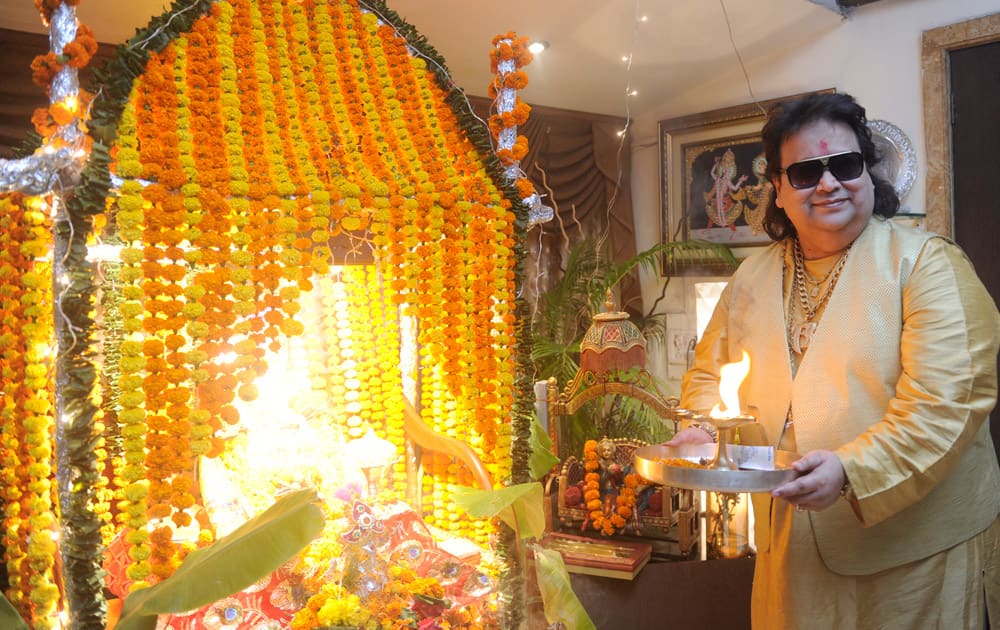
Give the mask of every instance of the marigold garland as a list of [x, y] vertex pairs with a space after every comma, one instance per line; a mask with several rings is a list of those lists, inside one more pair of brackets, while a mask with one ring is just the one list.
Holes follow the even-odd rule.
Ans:
[[119, 310], [126, 339], [120, 346], [119, 364], [117, 368], [120, 410], [118, 414], [124, 462], [121, 472], [123, 487], [118, 516], [121, 524], [128, 529], [129, 556], [132, 562], [127, 569], [127, 576], [136, 589], [145, 586], [151, 570], [148, 560], [150, 553], [148, 532], [146, 528], [148, 487], [145, 468], [146, 420], [141, 336], [143, 304], [142, 259], [141, 241], [144, 203], [141, 184], [131, 179], [142, 172], [136, 132], [137, 119], [134, 100], [129, 102], [121, 116], [119, 128], [117, 162], [119, 173], [128, 178], [121, 186], [116, 217], [118, 235], [124, 246], [120, 255], [121, 265], [119, 271], [123, 297]]
[[[191, 89], [174, 97], [179, 114], [166, 119], [153, 110], [139, 119], [141, 156], [145, 176], [157, 182], [142, 192], [152, 211], [167, 210], [151, 223], [158, 239], [178, 233], [201, 245], [195, 265], [227, 264], [196, 276], [205, 289], [184, 310], [196, 314], [209, 329], [186, 328], [187, 335], [205, 339], [201, 351], [187, 352], [187, 366], [155, 361], [146, 367], [202, 374], [201, 360], [226, 347], [235, 349], [240, 368], [206, 365], [208, 379], [198, 387], [193, 403], [213, 417], [221, 399], [225, 405], [226, 378], [243, 394], [250, 393], [254, 347], [232, 342], [232, 331], [274, 346], [279, 334], [301, 330], [294, 323], [295, 289], [282, 283], [303, 281], [311, 271], [314, 238], [302, 240], [299, 235], [331, 225], [305, 202], [325, 185], [315, 167], [315, 142], [342, 137], [357, 140], [362, 151], [349, 153], [348, 166], [365, 183], [361, 188], [338, 179], [330, 200], [341, 199], [345, 211], [332, 231], [374, 225], [369, 217], [392, 218], [392, 186], [408, 171], [417, 184], [403, 183], [396, 206], [406, 209], [394, 228], [402, 233], [403, 255], [388, 254], [396, 263], [383, 268], [411, 314], [421, 318], [421, 346], [426, 366], [442, 360], [446, 368], [427, 381], [424, 400], [454, 400], [437, 408], [443, 415], [427, 418], [444, 433], [470, 441], [499, 479], [508, 471], [503, 409], [510, 396], [509, 382], [489, 386], [504, 369], [482, 349], [511, 338], [510, 322], [503, 314], [507, 301], [493, 299], [494, 291], [510, 293], [510, 250], [505, 245], [513, 225], [508, 207], [491, 181], [469, 188], [469, 177], [480, 177], [482, 166], [463, 157], [470, 149], [463, 149], [457, 162], [445, 148], [460, 135], [452, 110], [441, 105], [443, 93], [426, 78], [423, 60], [411, 58], [396, 36], [381, 29], [376, 19], [353, 6], [238, 2], [219, 5], [175, 45], [152, 57], [143, 80], [147, 90], [170, 86], [161, 69], [170, 61], [175, 86]], [[274, 174], [277, 197], [243, 203], [238, 196], [227, 199], [206, 194], [207, 187], [227, 177], [253, 197], [249, 169], [239, 168], [240, 140], [246, 141], [261, 111], [273, 111], [277, 117], [263, 120], [264, 153]], [[359, 432], [381, 403], [383, 385], [373, 378], [376, 361], [363, 366], [350, 382], [366, 384], [356, 390], [345, 420], [349, 433]], [[234, 100], [224, 68], [200, 67], [196, 64], [240, 57], [228, 52], [209, 54], [212, 49], [241, 43], [244, 57], [254, 48], [251, 90]], [[168, 290], [178, 280], [154, 275], [173, 272], [162, 260], [171, 244], [143, 250], [157, 257], [143, 265], [145, 287], [154, 291]], [[379, 72], [372, 80], [362, 59], [370, 56], [388, 63], [391, 49], [411, 71], [398, 76]], [[256, 295], [254, 310], [236, 305], [237, 318], [250, 317], [244, 322], [221, 319], [223, 300], [230, 290], [237, 301]], [[490, 282], [445, 272], [469, 256]], [[444, 464], [434, 471], [442, 478], [440, 497], [466, 473]], [[336, 85], [332, 125], [323, 116], [330, 111], [310, 95]], [[464, 382], [489, 384], [479, 395], [480, 404], [466, 411]], [[320, 64], [313, 54], [331, 54], [339, 46], [356, 54], [335, 56], [336, 65]], [[183, 204], [187, 220], [173, 225], [168, 204]], [[160, 140], [170, 128], [177, 136], [179, 153]], [[432, 509], [454, 523], [454, 512], [446, 501]], [[310, 30], [304, 24], [325, 16], [333, 27]], [[145, 310], [156, 313], [172, 305], [147, 299]], [[471, 433], [455, 431], [468, 414], [475, 418]], [[219, 323], [230, 328], [229, 342], [212, 329]], [[238, 235], [257, 225], [266, 228], [250, 238]], [[166, 337], [179, 334], [166, 314]], [[263, 40], [247, 37], [246, 27], [265, 34]], [[436, 296], [446, 292], [453, 299], [442, 306]], [[154, 496], [166, 499], [166, 489], [153, 486]], [[504, 235], [498, 242], [489, 226], [496, 225]], [[425, 164], [453, 164], [427, 172]], [[156, 516], [175, 515], [152, 505]], [[266, 313], [259, 328], [253, 322], [260, 312]], [[399, 98], [404, 89], [418, 98]], [[455, 203], [472, 194], [474, 203]], [[370, 34], [366, 39], [355, 36], [359, 29]], [[300, 125], [281, 123], [285, 119], [303, 121]], [[269, 48], [283, 54], [259, 55]], [[464, 213], [480, 212], [478, 221]], [[229, 261], [217, 254], [230, 250]], [[467, 303], [482, 294], [482, 302]]]
[[[56, 532], [54, 466], [54, 445], [56, 401], [51, 380], [55, 369], [61, 370], [65, 401], [60, 402], [61, 465], [73, 470], [73, 488], [64, 487], [66, 477], [59, 480], [62, 517], [74, 526], [63, 528], [62, 547], [67, 551], [60, 581], [74, 620], [84, 625], [103, 622], [104, 600], [87, 595], [97, 581], [102, 523], [106, 523], [108, 507], [97, 471], [104, 468], [103, 427], [94, 401], [94, 366], [90, 357], [92, 324], [88, 308], [94, 287], [84, 241], [91, 235], [92, 223], [86, 218], [60, 216], [53, 227], [46, 211], [52, 203], [64, 207], [60, 196], [27, 201], [24, 231], [4, 225], [0, 237], [2, 248], [17, 241], [25, 260], [17, 269], [27, 290], [21, 297], [21, 320], [13, 330], [27, 341], [11, 359], [26, 370], [19, 382], [27, 395], [19, 406], [21, 433], [3, 431], [9, 438], [18, 435], [17, 443], [5, 438], [3, 464], [20, 473], [17, 507], [5, 496], [5, 514], [15, 513], [25, 527], [26, 549], [3, 541], [11, 575], [9, 597], [32, 627], [47, 628], [60, 624], [55, 606], [61, 594], [53, 574]], [[37, 110], [31, 119], [46, 148], [89, 152], [90, 140], [85, 133], [90, 96], [76, 87], [76, 71], [87, 65], [98, 48], [91, 30], [74, 19], [77, 0], [36, 0], [36, 6], [46, 24], [59, 11], [61, 34], [76, 33], [69, 43], [53, 37], [54, 50], [31, 63], [34, 81], [54, 94], [48, 107]], [[61, 254], [56, 264], [59, 276], [54, 293], [52, 263], [41, 260], [53, 249]], [[56, 329], [52, 309], [57, 302], [65, 324]], [[4, 276], [4, 293], [19, 284]], [[4, 308], [5, 320], [19, 312]], [[24, 201], [16, 195], [11, 198], [17, 207]], [[55, 77], [61, 78], [58, 86], [49, 87]], [[4, 386], [4, 396], [15, 392]], [[58, 345], [58, 351], [42, 350]]]
[[[296, 298], [333, 259], [327, 244], [340, 232], [371, 251], [374, 262], [361, 286], [378, 286], [383, 304], [364, 304], [370, 321], [379, 321], [393, 341], [380, 345], [365, 369], [361, 410], [402, 449], [400, 373], [377, 374], [373, 367], [389, 364], [398, 336], [391, 328], [399, 305], [421, 321], [421, 397], [427, 420], [444, 433], [470, 442], [499, 483], [512, 471], [510, 409], [515, 406], [514, 359], [515, 225], [525, 219], [512, 191], [498, 189], [454, 113], [454, 93], [440, 87], [424, 60], [410, 57], [398, 23], [385, 24], [353, 3], [214, 2], [210, 15], [196, 20], [181, 38], [166, 17], [160, 23], [173, 43], [151, 56], [118, 128], [115, 169], [121, 180], [115, 211], [122, 242], [123, 326], [130, 338], [122, 344], [118, 380], [124, 453], [123, 524], [130, 526], [131, 577], [141, 586], [153, 575], [166, 576], [179, 558], [170, 541], [173, 526], [184, 524], [192, 489], [186, 466], [169, 462], [219, 451], [218, 429], [237, 420], [233, 399], [253, 397], [252, 379], [264, 370], [261, 343], [277, 349], [286, 335], [301, 333]], [[450, 486], [465, 481], [462, 469], [445, 458], [433, 466], [438, 486], [429, 503], [440, 524], [465, 532], [448, 497]], [[89, 42], [81, 40], [69, 53], [76, 64], [87, 54]], [[160, 518], [161, 527], [148, 534], [147, 517]], [[484, 521], [473, 528], [484, 538], [493, 529]], [[85, 191], [79, 202], [87, 209], [94, 191]], [[58, 108], [49, 114], [52, 121], [64, 120]], [[511, 77], [508, 87], [520, 86], [523, 78]]]
[[527, 74], [521, 69], [534, 59], [528, 47], [530, 42], [527, 37], [517, 37], [513, 31], [493, 37], [494, 50], [490, 53], [491, 71], [496, 75], [488, 88], [488, 94], [494, 101], [495, 112], [490, 117], [488, 122], [490, 130], [497, 144], [496, 154], [505, 168], [508, 179], [514, 184], [525, 203], [536, 193], [534, 186], [517, 167], [528, 152], [528, 142], [525, 136], [517, 134], [517, 127], [527, 121], [531, 109], [516, 93], [528, 85]]
[[[60, 148], [67, 145], [66, 138], [71, 138], [74, 144], [79, 143], [74, 149], [89, 151], [91, 143], [89, 136], [78, 132], [85, 130], [86, 113], [89, 109], [91, 95], [82, 89], [71, 90], [60, 100], [52, 101], [45, 107], [36, 109], [32, 117], [32, 123], [44, 144], [51, 148]], [[78, 70], [87, 66], [98, 49], [98, 44], [90, 27], [75, 20], [75, 38], [59, 49], [35, 57], [31, 64], [33, 83], [48, 90], [58, 75], [75, 77]], [[72, 7], [78, 4], [78, 0], [47, 0], [40, 2], [36, 0], [36, 6], [47, 24], [54, 12], [62, 6]], [[70, 130], [67, 134], [59, 133], [63, 130]]]
[[51, 263], [41, 259], [47, 255], [51, 238], [51, 226], [44, 211], [47, 206], [45, 199], [14, 196], [0, 200], [0, 275], [4, 288], [0, 295], [3, 317], [0, 327], [0, 424], [3, 430], [2, 446], [4, 517], [3, 542], [10, 588], [7, 595], [22, 616], [37, 628], [54, 628], [57, 622], [56, 604], [59, 596], [53, 572], [55, 551], [56, 517], [53, 503], [54, 487], [54, 421], [52, 274]]
[[638, 475], [631, 473], [625, 475], [615, 497], [615, 503], [609, 512], [606, 507], [601, 489], [601, 467], [598, 451], [598, 442], [594, 440], [586, 440], [584, 447], [584, 461], [585, 473], [583, 498], [591, 527], [607, 536], [623, 532], [633, 513], [639, 479]]

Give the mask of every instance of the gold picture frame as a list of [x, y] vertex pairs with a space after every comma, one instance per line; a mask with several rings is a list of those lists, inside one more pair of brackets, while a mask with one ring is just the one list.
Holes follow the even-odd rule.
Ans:
[[[760, 222], [770, 194], [771, 184], [763, 176], [763, 150], [760, 135], [769, 108], [775, 104], [807, 95], [803, 93], [664, 120], [658, 122], [660, 157], [661, 224], [663, 242], [702, 240], [727, 245], [739, 256], [741, 248], [765, 245], [771, 240], [760, 228]], [[834, 87], [811, 93], [835, 93]]]

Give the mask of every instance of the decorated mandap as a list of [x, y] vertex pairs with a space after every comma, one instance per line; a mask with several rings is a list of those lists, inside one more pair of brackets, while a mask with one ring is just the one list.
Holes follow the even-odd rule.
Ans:
[[[524, 233], [546, 210], [516, 168], [528, 147], [515, 131], [529, 113], [515, 92], [525, 84], [526, 43], [510, 33], [493, 41], [495, 114], [480, 121], [434, 49], [381, 1], [179, 0], [94, 70], [95, 83], [79, 90], [76, 72], [89, 63], [97, 44], [69, 0], [35, 0], [54, 44], [32, 64], [36, 81], [48, 87], [52, 103], [32, 119], [41, 138], [33, 153], [0, 166], [0, 226], [3, 530], [8, 602], [31, 628], [104, 628], [125, 600], [121, 627], [159, 627], [518, 627], [526, 615], [524, 560], [515, 528], [458, 502], [458, 488], [497, 489], [531, 482], [528, 466], [532, 402], [525, 303], [521, 299]], [[207, 601], [215, 583], [228, 585], [223, 597]], [[201, 598], [197, 611], [179, 607], [186, 597]]]

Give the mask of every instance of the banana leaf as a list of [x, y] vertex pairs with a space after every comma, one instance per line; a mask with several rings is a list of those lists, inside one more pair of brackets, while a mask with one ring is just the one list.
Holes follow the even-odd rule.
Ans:
[[538, 538], [544, 533], [545, 521], [543, 507], [543, 487], [538, 481], [524, 484], [518, 484], [495, 490], [482, 490], [456, 486], [453, 496], [455, 503], [475, 518], [490, 518], [498, 516], [522, 538]]
[[539, 545], [533, 545], [529, 547], [534, 554], [536, 575], [542, 599], [546, 622], [551, 625], [560, 622], [568, 629], [577, 630], [597, 630], [595, 625], [582, 605], [572, 588], [568, 572], [562, 557], [558, 551], [543, 548]]
[[0, 594], [0, 627], [9, 630], [29, 630], [29, 627], [16, 610], [2, 594]]
[[533, 417], [531, 428], [529, 467], [531, 478], [538, 480], [545, 476], [552, 468], [560, 463], [559, 459], [552, 451], [552, 440], [540, 423], [537, 417]]
[[314, 489], [295, 491], [280, 498], [266, 511], [208, 547], [192, 552], [181, 564], [172, 576], [153, 586], [130, 593], [126, 598], [116, 630], [154, 630], [158, 614], [179, 613], [197, 609], [240, 591], [273, 572], [295, 555], [321, 532], [325, 519], [317, 504], [318, 498]]

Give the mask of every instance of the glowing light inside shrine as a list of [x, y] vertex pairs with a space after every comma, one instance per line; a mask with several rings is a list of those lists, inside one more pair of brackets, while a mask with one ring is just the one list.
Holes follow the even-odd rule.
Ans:
[[240, 424], [232, 429], [228, 452], [222, 459], [229, 474], [219, 474], [211, 479], [215, 487], [205, 491], [217, 502], [224, 504], [234, 499], [249, 504], [250, 513], [256, 513], [267, 507], [274, 497], [288, 490], [309, 486], [314, 487], [323, 495], [332, 495], [351, 475], [343, 460], [345, 441], [313, 407], [309, 398], [309, 379], [306, 370], [305, 352], [299, 342], [279, 352], [267, 354], [268, 371], [256, 381], [261, 395], [254, 401], [235, 401], [240, 413]]
[[355, 461], [359, 468], [364, 469], [386, 466], [394, 462], [397, 458], [396, 447], [390, 442], [376, 436], [373, 430], [369, 428], [364, 437], [351, 441], [348, 445], [351, 456]]
[[[230, 531], [272, 504], [275, 496], [300, 487], [314, 487], [324, 500], [370, 492], [373, 480], [382, 489], [389, 466], [403, 456], [394, 444], [377, 436], [381, 417], [366, 417], [356, 391], [362, 386], [356, 360], [350, 357], [355, 340], [347, 327], [332, 336], [342, 360], [329, 368], [341, 372], [338, 378], [345, 390], [338, 405], [331, 405], [325, 389], [318, 386], [309, 366], [318, 360], [317, 349], [323, 347], [322, 326], [317, 309], [321, 299], [319, 293], [305, 292], [299, 298], [303, 306], [301, 316], [308, 333], [288, 339], [278, 352], [267, 351], [262, 358], [268, 369], [254, 381], [261, 395], [251, 401], [238, 398], [232, 402], [239, 412], [239, 424], [222, 429], [227, 451], [217, 460], [202, 460], [200, 468], [201, 488], [207, 507], [220, 531]], [[411, 399], [416, 395], [412, 374], [416, 373], [415, 324], [403, 317], [400, 362], [408, 382], [403, 385]], [[347, 322], [348, 299], [343, 291], [334, 291], [325, 297], [330, 312], [338, 313], [338, 322]], [[239, 353], [227, 350], [209, 359], [216, 365], [225, 366], [240, 360]]]

